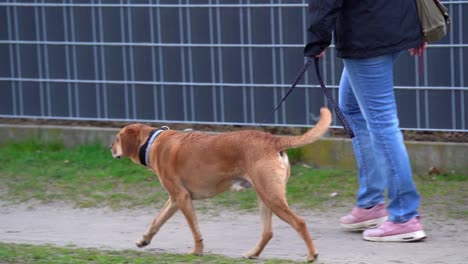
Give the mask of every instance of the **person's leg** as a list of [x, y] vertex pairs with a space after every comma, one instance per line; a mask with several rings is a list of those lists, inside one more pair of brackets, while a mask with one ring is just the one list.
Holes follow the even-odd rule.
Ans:
[[356, 206], [351, 213], [345, 216], [340, 219], [340, 225], [347, 230], [361, 230], [378, 226], [385, 222], [388, 215], [383, 204], [385, 199], [383, 194], [386, 184], [385, 180], [377, 164], [374, 156], [374, 152], [366, 122], [348, 79], [348, 74], [346, 68], [344, 68], [341, 77], [339, 89], [339, 106], [355, 133], [355, 136], [352, 141], [358, 168], [358, 174], [359, 188], [356, 201]]
[[393, 54], [374, 58], [353, 60], [345, 58], [344, 63], [347, 70], [350, 83], [353, 88], [354, 93], [360, 105], [363, 115], [367, 122], [371, 142], [372, 142], [376, 164], [381, 168], [388, 183], [388, 194], [390, 201], [388, 208], [390, 215], [390, 221], [397, 223], [405, 222], [418, 215], [417, 209], [419, 205], [419, 196], [413, 182], [411, 169], [409, 159], [400, 129], [393, 87], [393, 62], [397, 55]]
[[370, 133], [367, 127], [367, 124], [353, 91], [353, 89], [349, 81], [346, 66], [342, 73], [339, 89], [339, 106], [355, 133], [355, 136], [352, 141], [358, 167], [358, 172], [359, 188], [356, 202], [357, 208], [369, 208], [385, 201], [384, 195], [384, 191], [386, 184], [385, 179], [376, 161]]
[[419, 196], [413, 181], [409, 158], [403, 140], [402, 134], [400, 130], [393, 85], [393, 64], [399, 54], [388, 55], [365, 59], [344, 59], [344, 63], [348, 74], [348, 78], [367, 124], [371, 142], [373, 146], [374, 155], [376, 164], [384, 174], [384, 176], [387, 181], [388, 195], [390, 202], [387, 209], [390, 214], [389, 221], [395, 224], [405, 223], [419, 215], [417, 211], [419, 204]]

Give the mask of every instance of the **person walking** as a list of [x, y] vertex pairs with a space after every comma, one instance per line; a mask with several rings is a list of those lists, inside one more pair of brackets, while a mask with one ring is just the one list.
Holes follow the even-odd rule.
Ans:
[[[347, 230], [364, 230], [363, 239], [373, 241], [416, 241], [426, 238], [418, 210], [420, 198], [412, 178], [410, 162], [400, 129], [394, 92], [393, 75], [393, 65], [403, 51], [409, 50], [411, 55], [422, 55], [426, 46], [423, 39], [415, 0], [309, 0], [308, 10], [307, 41], [304, 50], [305, 57], [323, 57], [326, 49], [331, 43], [333, 30], [337, 56], [343, 59], [344, 68], [342, 72], [339, 88], [339, 106], [355, 132], [355, 136], [352, 141], [358, 167], [358, 179], [359, 185], [355, 208], [347, 215], [340, 219], [340, 224]], [[384, 190], [390, 202], [385, 206]]]

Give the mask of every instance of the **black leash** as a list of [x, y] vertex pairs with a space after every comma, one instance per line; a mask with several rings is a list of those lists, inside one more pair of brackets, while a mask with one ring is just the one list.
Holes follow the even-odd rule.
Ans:
[[[322, 79], [319, 67], [319, 58], [315, 58], [314, 63], [315, 61], [315, 66], [317, 78], [320, 84], [321, 88], [323, 92], [326, 96], [328, 100], [328, 101], [335, 111], [336, 114], [338, 118], [342, 124], [345, 130], [348, 134], [350, 138], [354, 138], [354, 133], [351, 127], [346, 118], [331, 95], [330, 94], [325, 85]], [[312, 58], [307, 59], [312, 61]]]
[[320, 86], [327, 99], [329, 103], [335, 111], [338, 118], [342, 124], [345, 130], [348, 134], [350, 138], [354, 138], [354, 133], [350, 125], [333, 98], [330, 94], [323, 81], [321, 75], [319, 67], [319, 58], [313, 58], [309, 57], [304, 65], [293, 83], [285, 95], [278, 104], [272, 112], [264, 119], [262, 123], [263, 123], [273, 115], [294, 89], [298, 83], [303, 77], [305, 73], [311, 65], [314, 60], [317, 78], [320, 84]]

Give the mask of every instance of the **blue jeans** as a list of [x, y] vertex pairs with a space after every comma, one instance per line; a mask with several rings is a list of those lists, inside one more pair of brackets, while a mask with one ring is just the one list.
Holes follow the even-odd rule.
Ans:
[[359, 171], [359, 189], [357, 197], [357, 207], [362, 208], [368, 208], [385, 201], [384, 192], [386, 188], [390, 202], [387, 207], [389, 214], [389, 220], [395, 223], [405, 222], [418, 215], [417, 209], [419, 205], [419, 195], [413, 182], [410, 162], [399, 126], [393, 83], [393, 64], [400, 54], [396, 53], [372, 58], [360, 59], [344, 59], [344, 65], [339, 90], [339, 106], [350, 123], [355, 133], [355, 137], [352, 141]]

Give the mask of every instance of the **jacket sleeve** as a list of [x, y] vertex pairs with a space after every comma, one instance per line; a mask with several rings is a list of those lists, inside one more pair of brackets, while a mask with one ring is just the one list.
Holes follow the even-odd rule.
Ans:
[[332, 31], [334, 28], [337, 16], [341, 10], [344, 0], [309, 0], [308, 11], [307, 32], [306, 30], [307, 38], [307, 42], [304, 51], [304, 56], [309, 57], [313, 57], [319, 54], [330, 45], [332, 37]]

